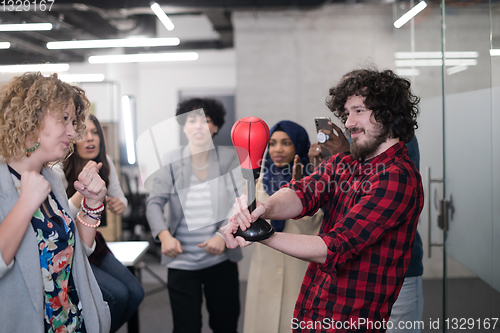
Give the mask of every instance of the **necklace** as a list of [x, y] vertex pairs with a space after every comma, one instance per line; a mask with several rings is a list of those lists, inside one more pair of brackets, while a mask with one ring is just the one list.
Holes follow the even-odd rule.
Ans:
[[201, 167], [194, 166], [196, 165], [191, 164], [192, 168], [195, 170], [201, 171], [207, 169], [209, 165], [208, 163], [203, 166]]

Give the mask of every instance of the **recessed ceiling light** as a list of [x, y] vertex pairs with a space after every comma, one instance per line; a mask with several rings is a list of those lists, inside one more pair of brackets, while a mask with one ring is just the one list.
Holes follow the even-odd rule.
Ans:
[[163, 24], [166, 28], [167, 30], [171, 31], [174, 29], [174, 25], [170, 19], [161, 8], [159, 4], [158, 3], [154, 3], [150, 6], [151, 8], [158, 18]]
[[[416, 59], [412, 60], [396, 60], [395, 63], [396, 67], [407, 67], [438, 66], [442, 66], [442, 59]], [[445, 66], [457, 66], [462, 65], [469, 66], [473, 66], [477, 65], [477, 59], [445, 59]]]
[[53, 27], [51, 23], [25, 23], [21, 24], [0, 24], [0, 31], [39, 31], [52, 30], [52, 26]]
[[54, 73], [64, 72], [69, 70], [69, 64], [44, 64], [22, 65], [4, 65], [0, 66], [0, 72], [5, 73], [19, 73], [31, 71], [39, 71], [45, 73], [49, 72]]
[[154, 62], [177, 61], [191, 61], [199, 59], [198, 53], [194, 52], [173, 52], [171, 53], [155, 53], [133, 54], [111, 55], [90, 56], [88, 59], [89, 63], [93, 64], [106, 63], [122, 63], [145, 62]]
[[169, 46], [174, 46], [179, 45], [180, 41], [179, 38], [172, 37], [170, 38], [139, 38], [117, 39], [88, 40], [70, 41], [63, 41], [47, 42], [47, 49], [72, 49], [95, 48], [131, 47], [146, 47]]
[[416, 15], [422, 11], [423, 9], [427, 7], [427, 5], [425, 1], [420, 1], [420, 2], [407, 12], [400, 17], [400, 18], [393, 23], [396, 28], [400, 28]]
[[466, 70], [469, 67], [465, 65], [459, 65], [457, 66], [446, 69], [447, 74], [450, 75]]
[[[436, 51], [434, 52], [395, 52], [395, 58], [398, 59], [442, 59], [442, 52]], [[480, 55], [478, 52], [470, 51], [451, 51], [453, 52], [447, 51], [449, 52], [445, 52], [445, 56], [448, 60], [448, 58], [476, 58]]]

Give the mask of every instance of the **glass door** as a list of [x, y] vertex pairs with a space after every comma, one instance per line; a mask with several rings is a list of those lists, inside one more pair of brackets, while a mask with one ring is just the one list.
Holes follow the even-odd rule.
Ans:
[[442, 2], [443, 36], [442, 52], [446, 57], [442, 73], [444, 99], [443, 108], [443, 159], [444, 199], [441, 203], [440, 221], [443, 227], [443, 243], [444, 311], [441, 326], [444, 332], [463, 329], [477, 331], [487, 331], [500, 330], [500, 311], [494, 311], [495, 302], [500, 294], [500, 276], [497, 269], [500, 265], [498, 208], [500, 204], [498, 179], [499, 165], [495, 157], [499, 149], [498, 130], [498, 119], [499, 106], [493, 97], [500, 92], [495, 85], [499, 79], [498, 68], [494, 68], [494, 60], [490, 53], [494, 33], [499, 3], [477, 2]]
[[[500, 280], [500, 261], [499, 257], [500, 253], [500, 1], [490, 1], [490, 8], [491, 40], [490, 60], [491, 58], [492, 112], [492, 180], [493, 185], [492, 192], [493, 211], [492, 230], [492, 277], [494, 287], [494, 291], [491, 299], [492, 303], [491, 312], [493, 316], [500, 316], [500, 290], [499, 286]], [[500, 331], [499, 325], [495, 328]]]
[[[423, 333], [437, 332], [436, 320], [442, 321], [443, 307], [443, 232], [436, 223], [439, 213], [439, 201], [443, 196], [443, 111], [443, 98], [442, 63], [441, 59], [442, 41], [441, 29], [442, 23], [441, 9], [439, 3], [428, 1], [426, 8], [401, 28], [393, 30], [396, 43], [395, 64], [396, 73], [405, 77], [411, 81], [413, 93], [421, 98], [420, 105], [420, 114], [417, 120], [419, 125], [416, 134], [419, 143], [420, 157], [420, 171], [424, 188], [425, 204], [418, 223], [418, 230], [422, 239], [424, 252], [423, 261], [424, 270], [423, 281], [424, 298]], [[418, 0], [397, 2], [393, 7], [394, 21], [400, 17], [418, 4]]]
[[[420, 167], [425, 193], [425, 206], [420, 218], [418, 229], [424, 242], [424, 299], [423, 333], [440, 331], [447, 332], [464, 329], [475, 332], [500, 332], [500, 4], [499, 0], [479, 1], [442, 1], [436, 2], [427, 1], [427, 7], [403, 27], [394, 31], [396, 49], [395, 68], [398, 73], [411, 79], [413, 92], [421, 97], [419, 127], [416, 133], [419, 142], [421, 159]], [[394, 18], [399, 17], [417, 4], [416, 0], [396, 2], [393, 6]]]

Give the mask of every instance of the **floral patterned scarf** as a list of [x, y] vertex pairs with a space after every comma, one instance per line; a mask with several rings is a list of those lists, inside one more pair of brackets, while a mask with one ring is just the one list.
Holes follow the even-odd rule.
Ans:
[[[35, 212], [31, 220], [32, 227], [36, 235], [40, 258], [41, 275], [44, 288], [45, 316], [45, 332], [50, 333], [72, 332], [79, 333], [86, 333], [80, 303], [72, 275], [72, 268], [75, 240], [75, 225], [71, 218], [62, 208], [52, 192]], [[14, 184], [20, 195], [20, 175], [9, 166]]]

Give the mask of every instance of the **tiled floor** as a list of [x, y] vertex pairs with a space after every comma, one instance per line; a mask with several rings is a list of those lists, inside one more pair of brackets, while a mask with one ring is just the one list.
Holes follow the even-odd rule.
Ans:
[[[173, 331], [172, 317], [169, 298], [167, 288], [163, 289], [156, 277], [150, 274], [147, 269], [142, 268], [141, 278], [146, 294], [146, 296], [139, 309], [139, 324], [141, 333], [158, 333], [162, 332], [169, 333]], [[166, 282], [167, 269], [159, 263], [157, 258], [151, 254], [147, 254], [143, 259], [149, 269], [153, 271], [157, 276], [162, 277]], [[203, 322], [202, 333], [207, 333], [212, 332], [208, 325], [208, 314], [204, 305], [202, 312]], [[244, 309], [246, 289], [246, 282], [241, 282], [240, 286], [241, 314], [244, 314]], [[243, 332], [243, 316], [244, 315], [240, 315], [238, 328], [238, 332]], [[117, 333], [127, 333], [126, 324]]]
[[[493, 291], [482, 281], [478, 279], [452, 279], [449, 283], [448, 292], [449, 305], [448, 312], [448, 318], [469, 318], [482, 319], [494, 317], [500, 317], [500, 293]], [[140, 333], [172, 332], [172, 317], [167, 289], [164, 289], [146, 297], [139, 309]], [[443, 323], [441, 318], [440, 323], [441, 329], [430, 329], [430, 320], [434, 321], [442, 316], [442, 280], [424, 279], [423, 286], [425, 302], [423, 318], [424, 326], [422, 333], [435, 333], [442, 332]], [[159, 260], [153, 254], [147, 254], [144, 259], [149, 268], [159, 276], [166, 280], [167, 269], [159, 264]], [[146, 293], [161, 287], [158, 281], [143, 268], [142, 273], [142, 280]], [[240, 282], [240, 297], [242, 305], [241, 315], [239, 321], [239, 332], [242, 333], [246, 288], [246, 282]], [[206, 309], [203, 308], [203, 326], [202, 333], [211, 332], [209, 327]], [[126, 325], [117, 332], [122, 333], [127, 333]], [[500, 332], [500, 323], [499, 321], [494, 332]], [[489, 332], [485, 330], [473, 330], [467, 332]]]

